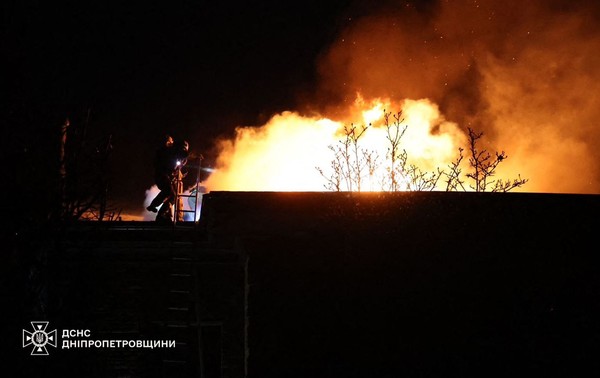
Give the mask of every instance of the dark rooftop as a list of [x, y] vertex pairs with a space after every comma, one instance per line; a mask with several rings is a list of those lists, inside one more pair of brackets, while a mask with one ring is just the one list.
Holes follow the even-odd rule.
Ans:
[[90, 329], [94, 338], [175, 339], [178, 347], [168, 350], [51, 350], [47, 359], [33, 356], [18, 343], [12, 346], [23, 376], [142, 376], [271, 377], [378, 377], [415, 376], [515, 374], [575, 376], [584, 371], [600, 372], [599, 351], [600, 282], [596, 219], [600, 206], [600, 195], [506, 193], [299, 193], [213, 192], [204, 196], [201, 222], [159, 227], [151, 222], [80, 222], [63, 233], [21, 243], [15, 250], [11, 301], [17, 309], [9, 317], [10, 339], [17, 340], [31, 320], [48, 320], [53, 328]]

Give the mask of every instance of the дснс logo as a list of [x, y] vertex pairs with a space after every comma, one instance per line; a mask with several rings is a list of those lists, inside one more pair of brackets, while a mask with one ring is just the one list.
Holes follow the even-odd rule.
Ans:
[[46, 345], [56, 347], [56, 330], [45, 332], [49, 322], [45, 321], [32, 321], [31, 324], [33, 328], [33, 332], [23, 330], [23, 348], [33, 344], [31, 355], [47, 355], [49, 354], [47, 350]]

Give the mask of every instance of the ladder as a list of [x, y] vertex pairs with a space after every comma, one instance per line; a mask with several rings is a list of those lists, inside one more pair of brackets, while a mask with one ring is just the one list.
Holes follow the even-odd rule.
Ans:
[[[194, 224], [198, 223], [197, 213], [200, 190], [200, 178], [202, 157], [201, 155], [193, 159], [193, 163], [190, 164], [189, 158], [186, 166], [196, 168], [196, 179], [191, 194], [183, 194], [183, 175], [181, 172], [181, 165], [177, 168], [175, 180], [176, 180], [176, 193], [174, 203], [174, 207], [173, 222], [175, 226], [178, 223], [184, 222], [185, 214], [192, 214]], [[183, 198], [194, 198], [194, 205], [189, 207], [193, 209], [185, 209], [183, 205]]]

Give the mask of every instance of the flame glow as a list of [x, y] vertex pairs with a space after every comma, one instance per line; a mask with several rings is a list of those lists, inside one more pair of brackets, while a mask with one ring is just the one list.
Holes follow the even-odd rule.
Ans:
[[[273, 116], [266, 124], [237, 127], [234, 139], [220, 141], [215, 169], [204, 184], [208, 191], [325, 191], [326, 180], [315, 167], [328, 171], [334, 156], [328, 146], [337, 146], [344, 137], [344, 127], [372, 125], [360, 139], [360, 147], [375, 151], [382, 161], [387, 155], [389, 146], [383, 121], [384, 112], [401, 112], [407, 127], [399, 148], [406, 150], [409, 161], [425, 171], [444, 169], [458, 156], [458, 147], [468, 149], [467, 127], [484, 134], [477, 147], [490, 153], [505, 151], [508, 158], [499, 165], [495, 178], [510, 180], [519, 177], [530, 180], [519, 191], [558, 193], [600, 193], [600, 96], [600, 3], [581, 0], [544, 0], [520, 1], [464, 0], [423, 2], [421, 9], [412, 2], [390, 0], [385, 2], [369, 2], [367, 7], [358, 7], [340, 31], [338, 39], [321, 54], [317, 66], [320, 82], [312, 97], [293, 111], [283, 111]], [[379, 178], [387, 172], [382, 164], [373, 180], [361, 190], [380, 190]], [[464, 165], [463, 174], [470, 169]]]
[[[237, 129], [235, 139], [222, 141], [216, 170], [204, 184], [210, 190], [253, 191], [324, 191], [325, 179], [318, 173], [316, 166], [326, 171], [334, 155], [328, 146], [335, 146], [344, 138], [343, 129], [348, 121], [302, 116], [295, 112], [284, 112], [275, 116], [263, 127], [241, 127]], [[465, 142], [465, 136], [456, 125], [443, 119], [436, 105], [427, 100], [405, 100], [402, 105], [394, 105], [388, 100], [377, 99], [367, 103], [359, 96], [348, 113], [362, 115], [359, 126], [371, 124], [359, 141], [359, 147], [375, 152], [380, 159], [384, 159], [388, 150], [387, 132], [383, 122], [385, 110], [396, 106], [402, 109], [402, 125], [408, 126], [400, 146], [407, 151], [410, 161], [425, 169], [444, 167], [457, 157], [457, 147]], [[369, 190], [378, 190], [377, 184], [385, 174], [383, 163], [374, 175], [369, 186]]]
[[[423, 170], [442, 169], [455, 157], [459, 146], [465, 148], [466, 127], [485, 134], [478, 147], [491, 153], [505, 151], [508, 158], [498, 168], [495, 178], [514, 179], [519, 176], [529, 180], [521, 191], [563, 193], [600, 193], [600, 113], [600, 4], [584, 0], [520, 1], [463, 0], [417, 3], [391, 0], [384, 2], [368, 2], [368, 6], [350, 10], [338, 39], [321, 55], [317, 65], [320, 82], [310, 102], [299, 107], [312, 112], [288, 111], [273, 116], [265, 126], [238, 127], [235, 139], [221, 142], [216, 172], [206, 182], [208, 190], [324, 190], [324, 179], [316, 172], [315, 167], [327, 168], [333, 156], [327, 146], [337, 144], [344, 126], [354, 122], [375, 125], [363, 136], [363, 147], [376, 149], [381, 157], [385, 155], [386, 142], [380, 125], [382, 112], [403, 110], [408, 129], [401, 143], [411, 160]], [[320, 116], [306, 116], [316, 110]]]

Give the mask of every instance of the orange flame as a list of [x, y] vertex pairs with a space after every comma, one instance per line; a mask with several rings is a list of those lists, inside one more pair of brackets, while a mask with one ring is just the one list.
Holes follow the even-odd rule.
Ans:
[[[540, 0], [507, 2], [456, 0], [451, 2], [435, 1], [423, 8], [401, 1], [372, 2], [368, 7], [352, 8], [336, 40], [320, 57], [317, 63], [319, 84], [309, 105], [327, 110], [320, 114], [331, 117], [307, 117], [298, 113], [286, 112], [276, 115], [264, 126], [239, 128], [235, 140], [222, 143], [217, 173], [208, 179], [210, 190], [323, 190], [323, 179], [313, 167], [327, 168], [332, 158], [327, 146], [337, 144], [345, 124], [375, 124], [364, 136], [363, 147], [378, 148], [380, 157], [386, 155], [386, 141], [381, 135], [381, 112], [403, 110], [408, 129], [401, 144], [414, 164], [425, 170], [442, 168], [455, 157], [459, 146], [466, 148], [464, 132], [467, 126], [485, 134], [477, 146], [493, 154], [504, 150], [509, 158], [499, 166], [494, 179], [512, 180], [521, 177], [529, 180], [521, 190], [532, 192], [577, 193], [600, 193], [600, 130], [596, 121], [600, 116], [599, 96], [600, 86], [600, 25], [597, 21], [599, 3], [582, 0], [551, 2]], [[347, 102], [348, 96], [359, 90], [368, 101], [359, 96], [350, 106]], [[391, 97], [396, 103], [370, 98]], [[330, 115], [333, 110], [344, 117]]]
[[[238, 127], [234, 140], [221, 141], [216, 170], [205, 183], [208, 190], [245, 191], [321, 191], [325, 189], [325, 180], [315, 168], [322, 168], [326, 173], [334, 154], [328, 146], [337, 146], [344, 137], [343, 131], [351, 122], [347, 120], [333, 120], [322, 117], [307, 117], [294, 112], [286, 111], [272, 117], [263, 127]], [[399, 108], [402, 112], [403, 125], [407, 125], [407, 129], [399, 147], [406, 150], [410, 162], [425, 170], [432, 170], [437, 167], [444, 168], [458, 155], [458, 146], [464, 145], [466, 137], [456, 124], [446, 121], [440, 113], [437, 106], [428, 100], [406, 100], [401, 104], [394, 104], [389, 100], [376, 99], [367, 102], [359, 95], [348, 111], [349, 117], [357, 117], [357, 126], [369, 126], [359, 141], [360, 148], [375, 152], [381, 161], [386, 157], [389, 145], [384, 119], [384, 112]], [[377, 185], [386, 174], [384, 163], [380, 164], [369, 185], [369, 190], [380, 190]]]

